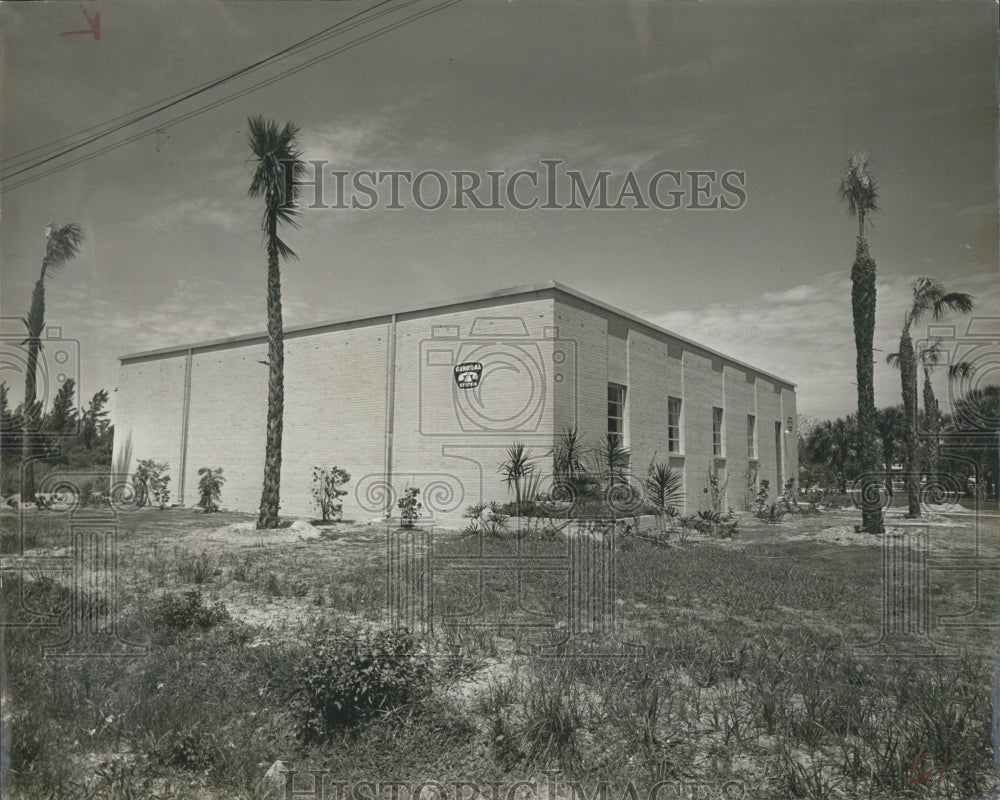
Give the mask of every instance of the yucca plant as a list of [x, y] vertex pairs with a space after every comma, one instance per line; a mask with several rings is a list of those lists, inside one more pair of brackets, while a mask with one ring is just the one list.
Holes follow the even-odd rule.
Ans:
[[661, 530], [665, 530], [665, 518], [676, 514], [676, 506], [681, 500], [683, 496], [683, 475], [662, 462], [650, 461], [645, 482], [646, 501], [654, 506], [661, 525]]
[[522, 487], [525, 481], [535, 473], [535, 465], [532, 459], [530, 449], [521, 442], [515, 442], [507, 447], [505, 460], [500, 464], [499, 471], [505, 480], [508, 490], [513, 489], [515, 493], [515, 500], [518, 517], [521, 513], [522, 503]]

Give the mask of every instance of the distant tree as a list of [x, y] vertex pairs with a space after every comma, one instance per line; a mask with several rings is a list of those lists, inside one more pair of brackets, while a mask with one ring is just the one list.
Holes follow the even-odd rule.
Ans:
[[267, 257], [267, 310], [269, 379], [264, 474], [257, 528], [274, 528], [279, 526], [281, 454], [283, 423], [283, 330], [281, 303], [280, 259], [296, 258], [295, 253], [278, 235], [278, 223], [296, 226], [294, 204], [297, 188], [293, 178], [300, 177], [305, 170], [297, 143], [299, 128], [291, 122], [279, 127], [278, 123], [260, 116], [248, 118], [248, 141], [255, 166], [248, 194], [253, 198], [263, 198], [265, 207], [261, 223]]
[[891, 475], [893, 466], [896, 462], [900, 446], [905, 435], [905, 416], [902, 405], [882, 408], [877, 410], [876, 425], [882, 446], [883, 460], [886, 474]]
[[0, 381], [0, 447], [6, 454], [12, 448], [16, 439], [15, 431], [20, 427], [20, 423], [11, 411], [9, 405], [9, 388], [5, 381]]
[[214, 468], [203, 467], [198, 470], [199, 480], [199, 499], [198, 506], [206, 513], [213, 513], [220, 510], [219, 503], [221, 496], [221, 489], [225, 482], [223, 475], [223, 468]]
[[992, 482], [995, 490], [1000, 466], [1000, 385], [985, 385], [973, 389], [954, 402], [952, 415], [944, 421], [942, 437], [944, 441], [945, 452], [961, 453], [962, 460], [949, 460], [946, 454], [943, 460], [951, 473], [956, 476], [969, 474], [969, 461], [975, 463], [980, 484]]
[[108, 412], [105, 407], [110, 399], [107, 390], [102, 389], [95, 393], [81, 417], [81, 437], [85, 448], [92, 449], [101, 445], [108, 435], [110, 427], [108, 417]]
[[859, 470], [857, 420], [856, 415], [848, 415], [847, 419], [826, 420], [813, 427], [807, 438], [802, 456], [805, 463], [825, 466], [831, 479], [835, 481], [841, 493], [847, 493], [847, 480], [855, 478]]
[[[918, 451], [917, 358], [910, 332], [911, 326], [929, 315], [936, 321], [947, 310], [968, 313], [974, 308], [974, 298], [967, 293], [947, 292], [943, 284], [929, 277], [918, 277], [912, 287], [912, 302], [904, 317], [898, 352], [886, 357], [889, 362], [898, 366], [900, 371], [902, 396], [906, 421], [904, 443], [907, 477], [908, 514], [912, 517], [919, 517], [921, 512], [919, 498], [921, 465]], [[929, 373], [925, 373], [929, 385]]]
[[21, 489], [22, 501], [33, 501], [35, 496], [34, 464], [29, 457], [34, 448], [33, 434], [40, 428], [41, 404], [37, 399], [37, 367], [45, 324], [45, 281], [47, 276], [52, 275], [78, 254], [84, 235], [82, 227], [74, 222], [61, 226], [50, 225], [45, 229], [46, 245], [40, 275], [34, 287], [30, 309], [26, 319], [28, 352], [25, 375], [24, 424], [24, 434], [22, 438], [23, 482]]
[[839, 191], [841, 199], [846, 202], [849, 215], [858, 219], [859, 225], [855, 258], [852, 270], [852, 307], [856, 352], [856, 364], [858, 399], [858, 447], [862, 477], [862, 531], [879, 535], [884, 530], [881, 505], [879, 501], [875, 475], [878, 459], [875, 425], [875, 412], [873, 369], [873, 345], [876, 305], [876, 265], [870, 255], [865, 225], [868, 215], [877, 210], [877, 181], [870, 169], [870, 157], [866, 151], [853, 151], [841, 179]]
[[45, 418], [43, 427], [46, 432], [56, 436], [73, 432], [77, 421], [77, 411], [75, 405], [75, 382], [74, 378], [68, 378], [60, 388], [53, 401], [52, 408]]

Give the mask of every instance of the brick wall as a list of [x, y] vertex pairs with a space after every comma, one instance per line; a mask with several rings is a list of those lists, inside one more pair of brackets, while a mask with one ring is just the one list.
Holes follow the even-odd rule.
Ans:
[[[390, 317], [288, 333], [285, 342], [285, 393], [282, 480], [282, 513], [308, 517], [317, 514], [311, 494], [312, 467], [338, 465], [352, 473], [343, 513], [348, 519], [380, 518], [388, 497], [398, 497], [407, 485], [418, 486], [427, 513], [444, 523], [455, 524], [467, 506], [480, 501], [513, 499], [498, 470], [508, 444], [525, 442], [542, 471], [549, 476], [553, 439], [565, 428], [575, 427], [590, 447], [607, 433], [607, 384], [626, 385], [626, 439], [636, 480], [642, 481], [653, 456], [684, 473], [686, 514], [704, 507], [707, 470], [717, 467], [728, 480], [728, 504], [739, 509], [746, 498], [747, 414], [756, 415], [759, 475], [771, 481], [773, 498], [779, 491], [777, 456], [780, 448], [784, 478], [797, 474], [796, 432], [784, 433], [785, 419], [795, 416], [795, 392], [787, 385], [565, 293], [541, 290], [512, 297], [475, 301], [431, 311], [402, 313], [396, 320], [390, 491], [386, 483], [387, 393], [393, 323]], [[191, 506], [197, 501], [197, 469], [204, 466], [224, 468], [223, 505], [252, 512], [258, 508], [263, 470], [267, 388], [266, 342], [262, 338], [195, 348], [192, 356], [184, 501]], [[116, 449], [131, 431], [134, 457], [169, 461], [175, 499], [179, 492], [186, 350], [175, 354], [134, 358], [122, 363], [116, 410]], [[682, 398], [682, 454], [668, 453], [667, 406], [669, 396]], [[458, 390], [452, 377], [455, 363], [483, 361], [483, 380], [477, 391]], [[712, 454], [712, 406], [724, 407], [726, 458], [718, 460]], [[780, 443], [776, 443], [774, 423], [781, 423]]]
[[[467, 506], [477, 502], [513, 500], [498, 470], [508, 445], [522, 441], [540, 463], [552, 445], [554, 387], [573, 373], [572, 354], [554, 336], [551, 298], [529, 296], [520, 302], [498, 304], [483, 302], [438, 314], [406, 315], [397, 322], [396, 368], [393, 455], [393, 483], [397, 491], [409, 484], [421, 487], [424, 505], [440, 519], [458, 518]], [[458, 390], [453, 377], [454, 364], [477, 360], [485, 365], [478, 390]]]

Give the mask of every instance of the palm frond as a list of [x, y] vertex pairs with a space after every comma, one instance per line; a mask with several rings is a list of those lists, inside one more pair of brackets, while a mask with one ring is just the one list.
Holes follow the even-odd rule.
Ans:
[[947, 310], [953, 311], [965, 314], [970, 313], [974, 308], [974, 298], [971, 294], [956, 292], [944, 294], [938, 298], [934, 304], [933, 311], [933, 316], [935, 320], [939, 319], [943, 313]]
[[878, 191], [876, 178], [870, 170], [871, 157], [864, 149], [851, 152], [839, 186], [839, 198], [847, 203], [849, 216], [854, 217], [860, 214], [865, 215], [869, 212], [879, 210], [877, 204]]
[[297, 146], [298, 126], [290, 122], [281, 127], [275, 120], [256, 115], [249, 118], [247, 140], [255, 165], [248, 193], [251, 198], [264, 198], [265, 206], [261, 221], [261, 227], [266, 243], [273, 244], [282, 259], [291, 259], [297, 257], [293, 250], [273, 232], [278, 224], [286, 224], [294, 228], [299, 226], [295, 219], [300, 213], [295, 206], [299, 189], [297, 181], [305, 173], [305, 165], [301, 159], [301, 153]]
[[897, 352], [887, 354], [886, 359], [886, 363], [894, 368], [898, 369], [900, 366], [900, 354]]
[[85, 237], [82, 226], [76, 223], [68, 223], [61, 226], [50, 225], [46, 230], [47, 234], [46, 248], [41, 271], [41, 278], [45, 277], [47, 273], [58, 270], [77, 255]]
[[951, 380], [961, 377], [966, 377], [975, 373], [976, 367], [974, 363], [962, 361], [949, 366], [948, 371], [948, 378]]
[[933, 367], [939, 364], [941, 359], [941, 345], [942, 343], [940, 339], [936, 339], [929, 343], [920, 345], [917, 353], [918, 359], [925, 367]]

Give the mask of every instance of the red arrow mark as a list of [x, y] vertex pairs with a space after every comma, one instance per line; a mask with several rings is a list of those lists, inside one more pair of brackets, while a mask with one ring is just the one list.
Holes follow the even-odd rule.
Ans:
[[93, 35], [94, 39], [100, 41], [100, 12], [95, 11], [92, 17], [81, 3], [80, 8], [86, 19], [89, 26], [88, 29], [64, 32], [59, 34], [60, 36], [73, 35], [85, 35], [89, 34]]

